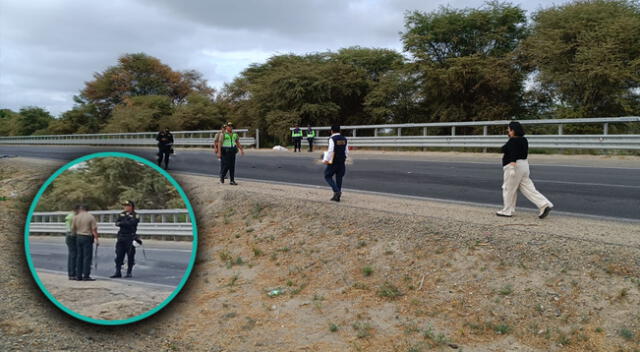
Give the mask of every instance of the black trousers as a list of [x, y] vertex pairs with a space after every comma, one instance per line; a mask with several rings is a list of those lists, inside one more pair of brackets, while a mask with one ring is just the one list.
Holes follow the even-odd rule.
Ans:
[[[344, 176], [346, 172], [346, 169], [344, 161], [342, 162], [335, 162], [326, 166], [325, 171], [325, 179], [328, 184], [332, 187], [333, 192], [341, 192], [342, 181]], [[332, 179], [335, 175], [335, 181]]]
[[226, 178], [227, 173], [229, 173], [230, 179], [232, 181], [234, 181], [235, 173], [235, 167], [236, 155], [237, 149], [232, 147], [223, 147], [221, 150], [221, 161], [220, 178], [222, 179]]
[[301, 151], [301, 144], [302, 138], [298, 137], [294, 137], [293, 139], [294, 147], [294, 152], [297, 151]]
[[164, 161], [165, 168], [168, 168], [170, 154], [171, 148], [169, 147], [159, 146], [158, 157], [157, 162], [159, 166], [162, 166], [162, 162]]
[[125, 254], [127, 258], [127, 265], [130, 271], [135, 263], [135, 247], [133, 246], [133, 242], [134, 236], [124, 235], [118, 235], [118, 237], [115, 248], [116, 256], [115, 260], [116, 268], [120, 269], [124, 263]]
[[314, 150], [313, 149], [314, 138], [307, 138], [309, 146], [309, 150], [310, 152]]
[[76, 277], [89, 277], [91, 272], [91, 267], [93, 252], [92, 253], [94, 240], [92, 235], [77, 235], [76, 241], [77, 245], [76, 272]]
[[68, 259], [67, 263], [68, 271], [68, 277], [76, 277], [77, 275], [76, 271], [77, 251], [77, 235], [70, 233], [72, 232], [67, 232], [65, 239], [66, 244], [68, 249]]

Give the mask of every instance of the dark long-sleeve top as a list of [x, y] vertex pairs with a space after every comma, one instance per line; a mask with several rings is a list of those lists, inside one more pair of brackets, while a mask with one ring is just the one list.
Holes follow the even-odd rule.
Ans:
[[513, 137], [508, 140], [506, 144], [502, 146], [503, 157], [502, 160], [502, 165], [504, 166], [512, 162], [523, 159], [527, 159], [528, 155], [528, 140], [524, 137]]
[[116, 226], [120, 227], [118, 234], [132, 235], [136, 234], [138, 224], [140, 220], [140, 216], [137, 213], [121, 212], [118, 217], [115, 223]]

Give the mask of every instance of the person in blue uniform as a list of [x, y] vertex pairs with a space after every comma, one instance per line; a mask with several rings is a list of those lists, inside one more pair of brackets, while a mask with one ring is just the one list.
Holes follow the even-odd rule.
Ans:
[[328, 142], [329, 143], [327, 152], [323, 155], [323, 163], [326, 165], [324, 175], [326, 181], [331, 187], [334, 193], [333, 197], [329, 200], [333, 201], [340, 202], [341, 196], [342, 181], [346, 171], [345, 163], [348, 157], [348, 139], [341, 135], [339, 125], [333, 125], [331, 128], [331, 135]]
[[157, 134], [156, 139], [158, 142], [158, 158], [157, 162], [159, 166], [162, 166], [162, 162], [164, 161], [164, 168], [168, 169], [170, 155], [173, 151], [173, 146], [174, 140], [173, 136], [168, 128], [166, 128]]
[[118, 216], [115, 225], [120, 228], [117, 235], [117, 239], [115, 251], [116, 255], [115, 259], [116, 271], [110, 278], [121, 278], [122, 276], [121, 269], [124, 263], [124, 257], [127, 256], [127, 271], [125, 277], [130, 278], [132, 277], [132, 270], [135, 263], [135, 248], [133, 244], [134, 240], [140, 244], [142, 243], [141, 239], [137, 236], [137, 227], [141, 217], [135, 211], [135, 203], [129, 200], [123, 203], [124, 209]]

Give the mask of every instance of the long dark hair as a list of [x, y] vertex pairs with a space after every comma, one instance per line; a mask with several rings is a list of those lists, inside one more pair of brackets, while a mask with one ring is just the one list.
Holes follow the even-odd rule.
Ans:
[[519, 137], [523, 137], [525, 136], [525, 132], [523, 127], [520, 123], [516, 121], [513, 121], [508, 124], [509, 129], [513, 130], [515, 135]]

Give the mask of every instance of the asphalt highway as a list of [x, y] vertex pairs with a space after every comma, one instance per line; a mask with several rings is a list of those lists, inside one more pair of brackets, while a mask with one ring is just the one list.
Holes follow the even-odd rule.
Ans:
[[[501, 204], [502, 167], [499, 160], [491, 161], [429, 160], [428, 157], [411, 159], [375, 157], [369, 158], [359, 158], [357, 153], [353, 153], [354, 164], [348, 166], [343, 188], [349, 190], [369, 191], [409, 196], [414, 196], [493, 205], [497, 211]], [[538, 189], [554, 203], [556, 210], [573, 214], [633, 220], [640, 220], [640, 168], [624, 168], [539, 164], [531, 163], [531, 176]], [[320, 153], [302, 153], [294, 154], [290, 152], [273, 153], [257, 152], [249, 150], [246, 155], [236, 160], [236, 175], [238, 179], [271, 181], [328, 187], [323, 178], [323, 166], [316, 163]], [[63, 160], [70, 160], [93, 152], [104, 151], [123, 151], [155, 160], [155, 148], [76, 147], [72, 146], [0, 146], [0, 154], [9, 154], [21, 156]], [[218, 173], [219, 163], [211, 151], [201, 150], [178, 149], [177, 154], [171, 161], [169, 172], [188, 172], [213, 176]], [[518, 207], [535, 208], [521, 193], [518, 199]]]
[[[177, 286], [181, 280], [188, 266], [191, 255], [190, 243], [165, 241], [158, 243], [160, 241], [144, 241], [146, 260], [140, 246], [136, 250], [136, 263], [134, 267], [132, 279], [117, 279], [121, 280], [133, 280], [147, 283]], [[35, 268], [58, 272], [67, 275], [67, 249], [64, 236], [37, 236], [30, 238], [30, 254]], [[113, 274], [115, 269], [115, 239], [102, 238], [98, 251], [98, 267], [96, 271], [93, 265], [91, 275], [95, 277], [107, 277]], [[126, 271], [126, 256], [123, 271], [123, 276]]]

